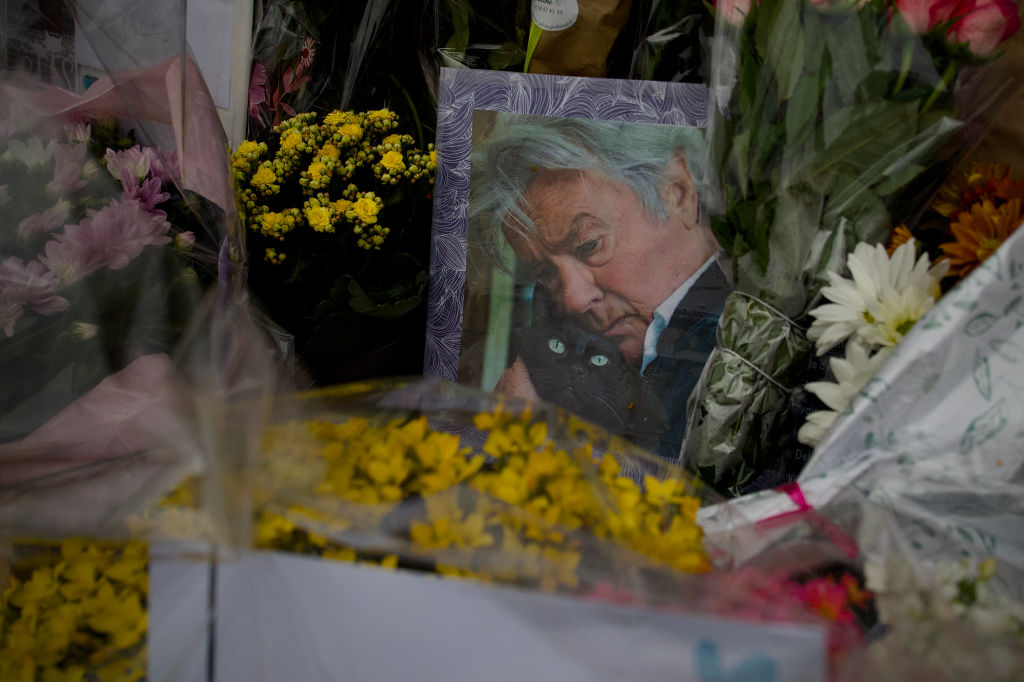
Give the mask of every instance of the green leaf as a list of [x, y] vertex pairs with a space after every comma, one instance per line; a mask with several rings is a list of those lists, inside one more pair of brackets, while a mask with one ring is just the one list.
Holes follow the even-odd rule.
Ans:
[[996, 315], [990, 312], [983, 312], [974, 316], [965, 324], [964, 333], [970, 337], [978, 337], [988, 332], [1000, 318]]
[[990, 400], [992, 395], [992, 385], [991, 374], [988, 360], [979, 349], [976, 353], [974, 362], [973, 375], [974, 382], [979, 392], [986, 400]]
[[421, 304], [423, 300], [421, 294], [417, 293], [407, 297], [377, 302], [372, 299], [354, 279], [351, 279], [348, 288], [351, 295], [349, 302], [350, 307], [358, 313], [374, 317], [389, 318], [401, 316], [413, 310]]
[[766, 62], [773, 70], [778, 84], [778, 98], [780, 102], [792, 96], [802, 75], [805, 63], [804, 46], [804, 32], [801, 19], [802, 2], [784, 1], [786, 2], [765, 3], [757, 17], [755, 32], [755, 38], [759, 52], [765, 56]]
[[973, 420], [965, 432], [960, 444], [959, 450], [961, 454], [967, 454], [972, 450], [998, 434], [1007, 425], [1009, 416], [1005, 398], [1002, 398], [983, 413]]

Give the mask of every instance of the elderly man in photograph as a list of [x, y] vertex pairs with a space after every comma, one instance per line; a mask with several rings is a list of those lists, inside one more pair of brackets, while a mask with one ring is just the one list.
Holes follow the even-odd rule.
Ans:
[[[504, 238], [515, 253], [519, 268], [542, 288], [566, 318], [611, 342], [638, 379], [613, 397], [628, 414], [621, 434], [660, 456], [677, 459], [685, 432], [687, 400], [715, 343], [716, 324], [730, 286], [715, 257], [719, 247], [708, 229], [701, 222], [695, 163], [703, 161], [703, 131], [698, 128], [499, 114], [486, 139], [478, 144], [472, 157], [470, 219], [493, 255]], [[573, 411], [572, 397], [538, 394], [527, 362], [520, 356], [514, 358], [494, 389], [498, 392], [525, 398], [544, 398]]]

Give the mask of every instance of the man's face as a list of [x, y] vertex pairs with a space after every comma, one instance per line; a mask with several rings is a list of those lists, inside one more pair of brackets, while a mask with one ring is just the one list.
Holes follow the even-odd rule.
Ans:
[[615, 343], [624, 355], [635, 360], [643, 356], [643, 340], [656, 308], [709, 257], [688, 238], [686, 226], [696, 223], [696, 198], [687, 172], [685, 184], [668, 183], [662, 192], [668, 214], [666, 218], [656, 218], [646, 211], [633, 190], [623, 183], [589, 171], [540, 171], [524, 195], [524, 205], [537, 230], [537, 237], [530, 240], [506, 230], [506, 236], [519, 259], [550, 292], [562, 310], [581, 319], [584, 325]]

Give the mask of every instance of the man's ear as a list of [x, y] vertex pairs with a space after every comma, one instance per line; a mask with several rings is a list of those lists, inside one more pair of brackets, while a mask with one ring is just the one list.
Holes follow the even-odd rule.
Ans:
[[698, 210], [699, 198], [696, 192], [696, 187], [685, 157], [681, 152], [675, 151], [663, 175], [662, 194], [664, 205], [670, 217], [681, 221], [688, 230], [698, 226]]

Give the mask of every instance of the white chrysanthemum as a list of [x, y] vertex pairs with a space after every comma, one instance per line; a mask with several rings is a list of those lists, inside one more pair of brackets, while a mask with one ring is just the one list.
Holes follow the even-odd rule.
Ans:
[[877, 371], [892, 352], [891, 348], [884, 348], [871, 355], [865, 345], [852, 340], [846, 347], [845, 358], [830, 358], [830, 366], [837, 382], [811, 382], [806, 385], [806, 389], [817, 396], [830, 410], [817, 411], [808, 415], [806, 421], [797, 434], [799, 441], [807, 445], [816, 446], [832, 427], [837, 417], [846, 410], [860, 391]]
[[45, 165], [52, 161], [57, 144], [57, 140], [50, 140], [45, 148], [39, 138], [31, 138], [25, 141], [14, 139], [9, 142], [5, 158], [19, 162], [29, 168], [33, 168]]
[[855, 338], [871, 347], [896, 345], [914, 323], [932, 307], [940, 294], [939, 283], [949, 265], [944, 261], [933, 267], [926, 253], [915, 260], [915, 242], [911, 240], [898, 248], [890, 259], [883, 246], [860, 243], [848, 257], [847, 263], [852, 280], [831, 272], [827, 274], [830, 284], [822, 289], [823, 296], [831, 302], [809, 312], [814, 319], [807, 336], [816, 342], [819, 356], [845, 340]]

